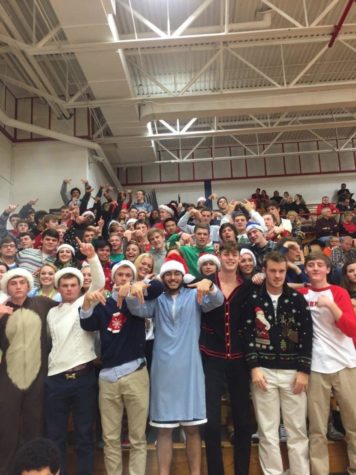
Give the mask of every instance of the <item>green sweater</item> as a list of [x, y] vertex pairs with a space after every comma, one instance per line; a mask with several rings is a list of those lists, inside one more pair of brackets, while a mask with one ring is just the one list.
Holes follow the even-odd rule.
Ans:
[[200, 275], [197, 264], [199, 257], [203, 254], [214, 254], [214, 248], [212, 245], [208, 245], [204, 248], [200, 248], [196, 246], [188, 246], [183, 245], [179, 249], [188, 267], [189, 272], [196, 277]]

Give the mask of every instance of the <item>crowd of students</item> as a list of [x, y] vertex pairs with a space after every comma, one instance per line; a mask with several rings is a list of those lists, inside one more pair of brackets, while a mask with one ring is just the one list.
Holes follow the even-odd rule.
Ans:
[[301, 195], [280, 197], [277, 190], [270, 199], [264, 190], [257, 189], [249, 199], [232, 200], [214, 195], [198, 198], [196, 203], [183, 203], [173, 200], [154, 209], [140, 189], [134, 194], [103, 186], [96, 192], [84, 179], [84, 195], [77, 186], [68, 191], [69, 178], [64, 180], [60, 192], [64, 204], [57, 210], [36, 210], [37, 200], [31, 200], [16, 213], [17, 205], [9, 205], [0, 216], [0, 349], [2, 353], [0, 368], [0, 475], [13, 474], [15, 453], [21, 443], [44, 434], [59, 447], [61, 474], [67, 474], [67, 437], [69, 413], [73, 413], [78, 475], [92, 475], [94, 463], [93, 425], [102, 426], [105, 465], [108, 475], [122, 474], [121, 434], [124, 411], [127, 416], [130, 449], [129, 474], [145, 474], [146, 462], [146, 422], [157, 428], [158, 474], [169, 475], [173, 452], [172, 435], [175, 427], [184, 428], [190, 474], [201, 474], [201, 435], [205, 438], [208, 475], [224, 475], [221, 441], [221, 396], [227, 391], [230, 397], [235, 474], [248, 475], [251, 443], [250, 398], [251, 393], [258, 429], [260, 463], [264, 474], [283, 474], [283, 467], [279, 446], [279, 430], [281, 415], [286, 429], [290, 474], [328, 475], [327, 435], [331, 392], [338, 401], [347, 441], [350, 473], [356, 473], [356, 411], [353, 406], [353, 394], [356, 390], [356, 221], [353, 197], [344, 183], [338, 193], [337, 206], [324, 196], [315, 213], [319, 217], [310, 229], [310, 212]]

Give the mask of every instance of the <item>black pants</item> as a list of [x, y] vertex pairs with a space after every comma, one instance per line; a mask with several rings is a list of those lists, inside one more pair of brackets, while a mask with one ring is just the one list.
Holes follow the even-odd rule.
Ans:
[[86, 372], [75, 379], [66, 379], [64, 375], [57, 375], [48, 377], [46, 381], [45, 391], [47, 436], [58, 445], [61, 453], [61, 475], [67, 475], [67, 433], [69, 416], [72, 411], [77, 459], [77, 468], [76, 473], [79, 475], [93, 475], [94, 454], [93, 430], [96, 414], [97, 382], [94, 367], [90, 371]]
[[206, 393], [207, 417], [208, 421], [205, 427], [205, 437], [208, 471], [208, 475], [224, 475], [224, 470], [221, 443], [221, 398], [226, 383], [230, 396], [235, 437], [234, 448], [234, 475], [248, 475], [249, 471], [249, 467], [251, 444], [250, 406], [249, 387], [249, 372], [244, 359], [228, 360], [203, 355], [203, 363], [205, 375]]
[[42, 370], [27, 390], [19, 390], [10, 379], [7, 374], [6, 370], [0, 372], [0, 475], [9, 475], [12, 471], [12, 463], [16, 452], [21, 442], [26, 442], [32, 439], [43, 435], [43, 398], [45, 374]]

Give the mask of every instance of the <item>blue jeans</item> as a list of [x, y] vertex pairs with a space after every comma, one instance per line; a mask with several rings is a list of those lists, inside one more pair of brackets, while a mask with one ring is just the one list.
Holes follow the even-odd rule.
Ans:
[[66, 379], [65, 375], [61, 374], [47, 377], [45, 388], [45, 410], [46, 416], [47, 436], [57, 444], [61, 453], [61, 475], [67, 475], [67, 442], [68, 422], [70, 413], [72, 413], [74, 426], [77, 460], [77, 475], [93, 475], [94, 454], [93, 429], [96, 416], [97, 384], [94, 368], [93, 368], [74, 379]]

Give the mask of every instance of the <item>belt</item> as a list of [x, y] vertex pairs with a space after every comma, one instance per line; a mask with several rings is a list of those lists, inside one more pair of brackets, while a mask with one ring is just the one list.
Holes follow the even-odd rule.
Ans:
[[79, 365], [60, 374], [62, 376], [67, 380], [74, 380], [86, 374], [92, 370], [94, 366], [93, 362], [89, 362], [81, 365]]

